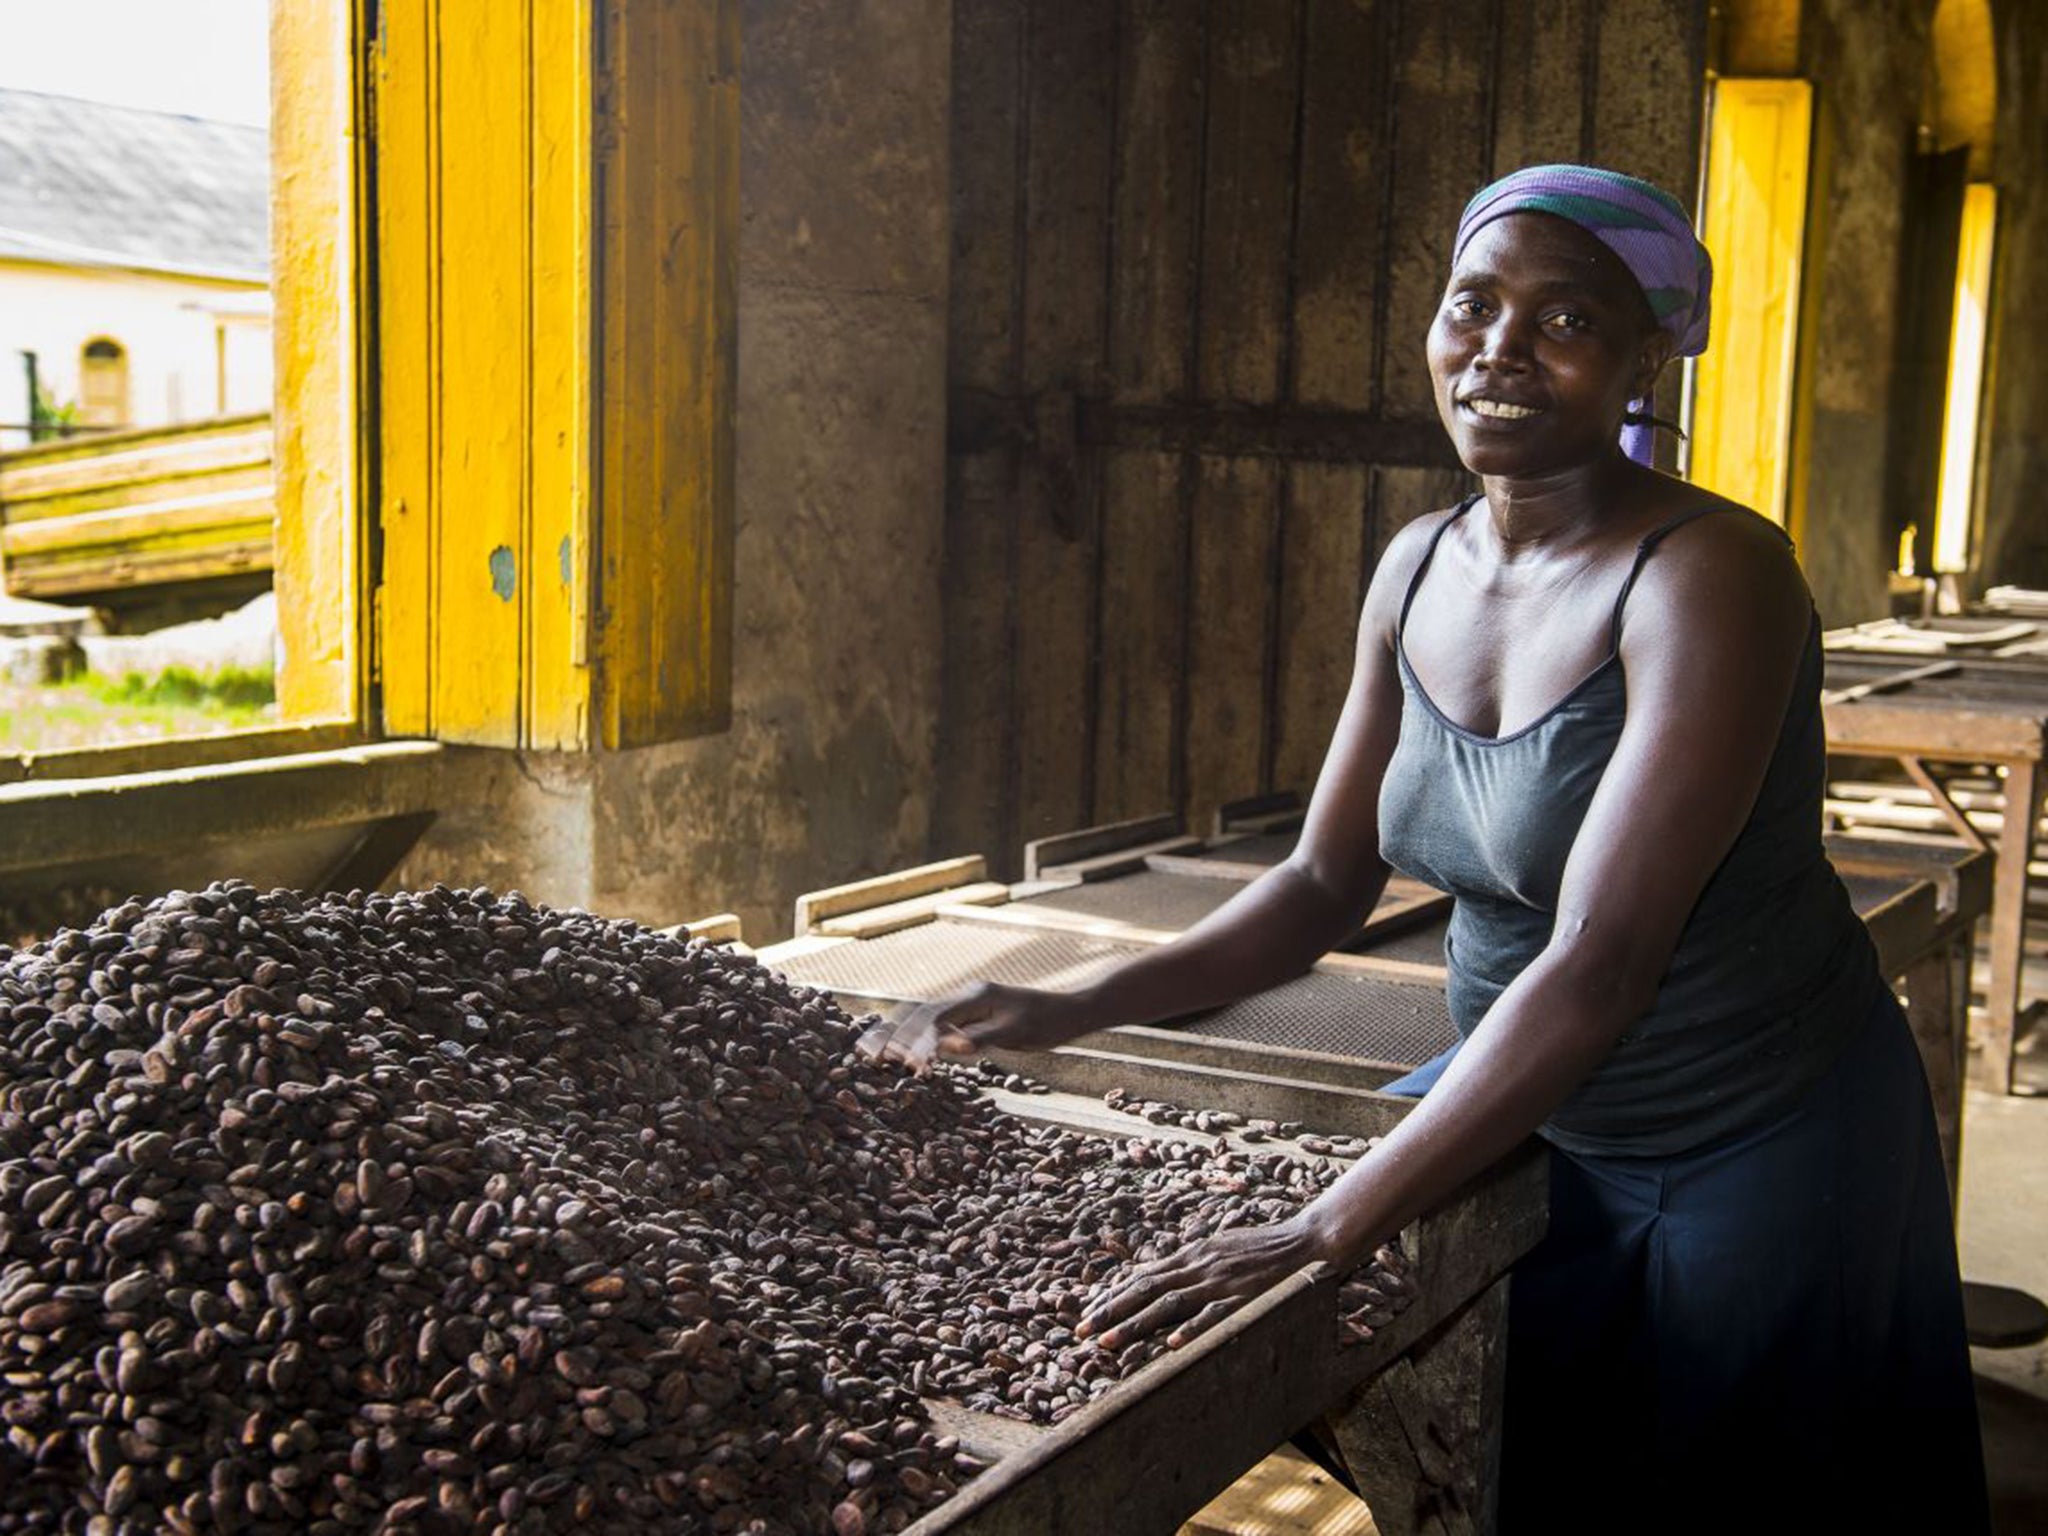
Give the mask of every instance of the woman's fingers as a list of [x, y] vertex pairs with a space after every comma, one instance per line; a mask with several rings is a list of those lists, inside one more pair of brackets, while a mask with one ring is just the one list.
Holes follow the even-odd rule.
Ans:
[[1206, 1308], [1205, 1292], [1197, 1287], [1171, 1289], [1131, 1316], [1100, 1334], [1103, 1348], [1118, 1351], [1129, 1344], [1148, 1337]]
[[1239, 1304], [1236, 1299], [1219, 1299], [1208, 1304], [1190, 1320], [1179, 1325], [1168, 1337], [1169, 1346], [1178, 1348], [1234, 1311]]
[[1157, 1295], [1179, 1283], [1180, 1267], [1173, 1258], [1137, 1270], [1113, 1287], [1085, 1311], [1075, 1333], [1083, 1338], [1107, 1333], [1124, 1320], [1142, 1311]]

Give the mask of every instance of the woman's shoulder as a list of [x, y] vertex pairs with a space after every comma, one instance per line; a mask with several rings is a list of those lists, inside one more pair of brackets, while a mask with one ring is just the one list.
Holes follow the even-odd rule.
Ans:
[[1629, 606], [1659, 608], [1686, 622], [1767, 621], [1775, 617], [1802, 628], [1812, 612], [1812, 600], [1791, 539], [1778, 524], [1742, 504], [1683, 482], [1675, 482], [1668, 504], [1642, 540], [1641, 570]]
[[1393, 533], [1373, 569], [1361, 619], [1391, 631], [1408, 590], [1436, 543], [1442, 528], [1470, 507], [1473, 498], [1465, 498], [1454, 504], [1410, 519]]

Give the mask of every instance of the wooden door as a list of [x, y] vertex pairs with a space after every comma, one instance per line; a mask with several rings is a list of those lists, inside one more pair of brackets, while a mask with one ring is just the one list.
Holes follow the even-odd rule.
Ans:
[[1377, 556], [1402, 523], [1456, 499], [1465, 479], [1435, 417], [1422, 351], [1460, 209], [1490, 176], [1533, 161], [1589, 158], [1656, 179], [1689, 201], [1695, 176], [1705, 6], [1697, 0], [1564, 0], [1545, 8], [1504, 0], [955, 0], [947, 603], [938, 836], [943, 852], [979, 851], [1013, 874], [1024, 839], [1172, 808], [1201, 826], [1222, 801], [1275, 788], [1310, 788], [1348, 680], [1358, 609]]

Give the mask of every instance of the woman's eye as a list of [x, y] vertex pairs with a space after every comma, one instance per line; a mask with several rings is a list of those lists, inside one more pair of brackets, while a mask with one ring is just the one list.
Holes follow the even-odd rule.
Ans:
[[1583, 317], [1572, 313], [1566, 312], [1551, 316], [1548, 323], [1554, 329], [1568, 333], [1574, 333], [1586, 328], [1589, 323]]
[[1482, 300], [1467, 297], [1453, 300], [1450, 307], [1453, 314], [1459, 318], [1470, 320], [1484, 318], [1487, 309]]

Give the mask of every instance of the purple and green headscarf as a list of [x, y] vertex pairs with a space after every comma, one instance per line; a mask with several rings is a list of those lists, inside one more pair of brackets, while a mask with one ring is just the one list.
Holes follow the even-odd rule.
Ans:
[[[1564, 218], [1588, 231], [1618, 255], [1640, 286], [1658, 326], [1674, 339], [1674, 357], [1698, 356], [1708, 343], [1712, 270], [1710, 255], [1696, 237], [1690, 218], [1677, 200], [1651, 183], [1605, 169], [1567, 164], [1526, 167], [1484, 188], [1467, 205], [1458, 228], [1453, 255], [1454, 266], [1478, 228], [1508, 214], [1535, 210]], [[1630, 458], [1651, 464], [1653, 442], [1646, 401], [1631, 401], [1629, 421], [1622, 430], [1622, 447]]]

